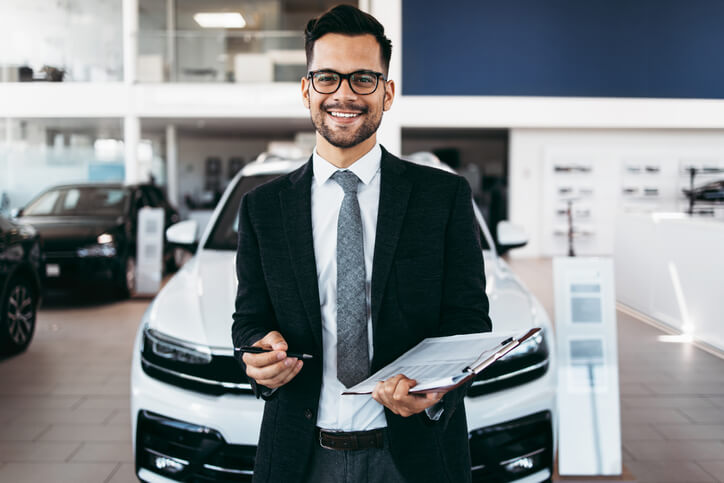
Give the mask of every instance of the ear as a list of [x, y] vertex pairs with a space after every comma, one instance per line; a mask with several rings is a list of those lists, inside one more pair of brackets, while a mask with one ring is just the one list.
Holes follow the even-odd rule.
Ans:
[[310, 86], [310, 81], [306, 76], [301, 79], [301, 92], [302, 96], [303, 104], [307, 109], [310, 109], [310, 98], [309, 100], [310, 92], [309, 90]]
[[395, 86], [394, 81], [385, 81], [385, 94], [383, 104], [383, 110], [388, 111], [391, 107], [394, 100], [395, 90]]

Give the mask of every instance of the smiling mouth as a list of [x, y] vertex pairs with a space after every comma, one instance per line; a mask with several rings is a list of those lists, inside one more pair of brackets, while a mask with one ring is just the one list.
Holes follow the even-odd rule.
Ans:
[[332, 111], [328, 111], [329, 114], [334, 117], [341, 118], [349, 119], [351, 118], [355, 118], [361, 115], [361, 113], [357, 112], [350, 112]]

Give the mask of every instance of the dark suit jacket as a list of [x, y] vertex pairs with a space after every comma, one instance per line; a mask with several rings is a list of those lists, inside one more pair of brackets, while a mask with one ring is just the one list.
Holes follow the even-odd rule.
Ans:
[[[374, 355], [370, 365], [373, 373], [427, 337], [491, 331], [479, 234], [472, 210], [470, 189], [463, 177], [402, 161], [382, 149], [381, 186], [371, 286], [371, 301]], [[272, 330], [279, 330], [292, 350], [315, 355], [292, 381], [276, 391], [266, 402], [254, 471], [254, 482], [302, 482], [315, 440], [315, 428], [322, 377], [322, 329], [311, 219], [311, 186], [313, 173], [311, 160], [301, 168], [261, 186], [244, 196], [241, 203], [237, 261], [238, 289], [232, 334], [234, 346], [251, 345]], [[404, 418], [385, 409], [392, 455], [403, 475], [412, 482], [462, 482], [470, 480], [470, 460], [463, 400], [466, 386], [445, 395], [442, 419], [433, 423], [424, 413]], [[263, 389], [252, 382], [257, 395]]]

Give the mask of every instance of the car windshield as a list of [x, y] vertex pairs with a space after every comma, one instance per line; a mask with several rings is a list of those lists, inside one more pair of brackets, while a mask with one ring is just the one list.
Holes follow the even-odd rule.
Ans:
[[[279, 176], [277, 173], [270, 175], [259, 175], [242, 177], [227, 200], [213, 228], [210, 236], [204, 248], [220, 250], [236, 250], [237, 246], [238, 228], [238, 212], [243, 195], [258, 186]], [[485, 250], [490, 250], [487, 238], [478, 225], [482, 248]]]
[[273, 179], [279, 176], [279, 174], [269, 174], [265, 175], [247, 176], [241, 178], [235, 187], [233, 192], [228, 198], [223, 208], [216, 221], [205, 247], [209, 249], [224, 250], [236, 250], [237, 246], [238, 228], [238, 213], [242, 196], [256, 187]]
[[77, 216], [81, 215], [106, 216], [117, 216], [124, 212], [128, 192], [125, 188], [103, 187], [64, 187], [52, 189], [42, 194], [28, 205], [23, 211], [23, 216]]

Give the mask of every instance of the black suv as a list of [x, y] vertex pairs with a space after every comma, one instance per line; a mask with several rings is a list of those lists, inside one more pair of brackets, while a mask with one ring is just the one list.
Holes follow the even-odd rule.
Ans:
[[39, 237], [35, 229], [12, 221], [0, 215], [0, 354], [5, 355], [17, 353], [26, 349], [32, 338], [35, 329], [36, 313], [40, 296], [39, 274], [42, 263]]
[[[31, 201], [17, 215], [22, 222], [34, 226], [42, 236], [45, 259], [44, 285], [68, 287], [68, 282], [88, 284], [98, 281], [110, 281], [122, 296], [129, 296], [135, 291], [136, 240], [139, 209], [146, 207], [159, 207], [165, 210], [165, 228], [179, 221], [178, 211], [172, 207], [159, 187], [149, 184], [128, 185], [116, 184], [70, 184], [49, 188]], [[167, 268], [173, 268], [173, 254], [169, 246], [165, 243], [164, 258]]]

